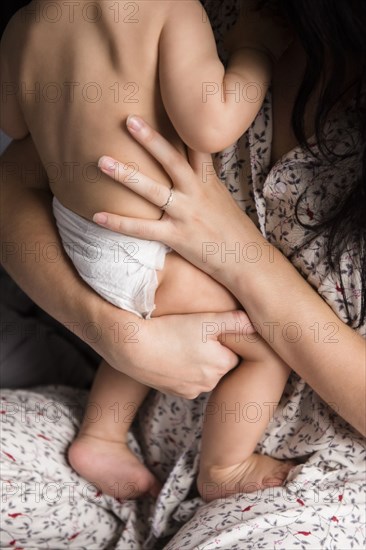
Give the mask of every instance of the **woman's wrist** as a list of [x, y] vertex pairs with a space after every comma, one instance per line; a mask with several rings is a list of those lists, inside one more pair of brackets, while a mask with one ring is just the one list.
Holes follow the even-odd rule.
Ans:
[[[249, 217], [241, 213], [240, 217], [236, 226], [236, 232], [232, 218], [230, 221], [231, 229], [236, 236], [229, 236], [219, 244], [212, 244], [204, 258], [207, 262], [208, 272], [212, 264], [212, 269], [211, 276], [226, 287], [234, 294], [246, 292], [251, 293], [248, 283], [250, 280], [254, 280], [256, 284], [266, 275], [274, 257], [275, 251], [274, 247], [265, 239], [256, 226]], [[243, 286], [243, 281], [247, 282]]]

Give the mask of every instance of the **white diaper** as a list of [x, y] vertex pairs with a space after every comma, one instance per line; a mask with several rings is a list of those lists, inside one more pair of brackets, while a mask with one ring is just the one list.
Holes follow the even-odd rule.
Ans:
[[149, 318], [155, 307], [155, 294], [158, 283], [156, 270], [163, 270], [166, 254], [172, 250], [161, 242], [139, 239], [110, 231], [78, 215], [65, 207], [54, 197], [53, 202], [53, 210], [59, 232], [65, 249], [81, 277], [99, 294], [105, 299], [120, 308], [130, 311], [143, 318]]

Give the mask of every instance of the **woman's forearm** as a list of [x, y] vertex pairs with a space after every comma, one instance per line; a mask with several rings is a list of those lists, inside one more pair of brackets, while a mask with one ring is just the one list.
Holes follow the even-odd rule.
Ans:
[[65, 254], [53, 219], [51, 205], [52, 197], [48, 189], [47, 181], [40, 161], [30, 138], [12, 142], [2, 157], [1, 163], [2, 173], [1, 196], [2, 200], [1, 227], [2, 265], [25, 292], [48, 313], [82, 337], [83, 326], [91, 320], [90, 316], [94, 303], [96, 312], [100, 298], [75, 275], [75, 271]]
[[[52, 212], [52, 196], [50, 192], [47, 179], [31, 137], [19, 141], [13, 141], [1, 158], [2, 179], [1, 184], [2, 207], [1, 212], [1, 229], [2, 265], [27, 295], [43, 309], [89, 345], [113, 366], [132, 375], [135, 367], [129, 360], [136, 348], [136, 343], [129, 336], [133, 330], [139, 331], [136, 315], [116, 308], [100, 297], [81, 279], [64, 250]], [[129, 346], [130, 340], [135, 345]]]
[[[44, 310], [84, 341], [116, 367], [124, 368], [123, 362], [124, 344], [131, 330], [123, 328], [136, 321], [136, 317], [128, 312], [119, 310], [105, 301], [80, 278], [63, 248], [52, 212], [52, 198], [44, 170], [31, 138], [27, 138], [21, 141], [13, 141], [1, 158], [2, 179], [1, 184], [1, 233], [2, 265], [28, 296]], [[131, 367], [126, 359], [126, 368]], [[119, 340], [116, 341], [117, 327]]]
[[[246, 233], [246, 241], [251, 243], [251, 250], [242, 242], [242, 250], [247, 250], [248, 257], [243, 257], [240, 263], [231, 262], [229, 253], [221, 271], [217, 274], [220, 281], [230, 289], [244, 306], [256, 328], [275, 350], [312, 388], [344, 418], [364, 435], [366, 430], [365, 391], [366, 369], [366, 342], [360, 335], [343, 323], [321, 297], [301, 276], [281, 252], [267, 242], [253, 225], [249, 229], [250, 221]], [[252, 262], [255, 249], [258, 261]]]

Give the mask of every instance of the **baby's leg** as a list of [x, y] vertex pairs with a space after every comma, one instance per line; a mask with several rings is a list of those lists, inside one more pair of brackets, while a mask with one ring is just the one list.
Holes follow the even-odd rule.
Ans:
[[257, 343], [243, 343], [236, 348], [244, 358], [238, 367], [222, 379], [211, 395], [206, 410], [204, 419], [198, 488], [203, 499], [208, 502], [217, 498], [224, 498], [236, 493], [251, 492], [269, 487], [282, 485], [294, 463], [287, 461], [281, 461], [265, 455], [254, 454], [255, 447], [263, 434], [280, 399], [290, 372], [289, 367], [275, 354], [264, 340], [260, 339]]
[[[87, 410], [79, 435], [69, 448], [69, 462], [77, 472], [104, 492], [121, 499], [134, 498], [144, 493], [157, 494], [161, 485], [129, 449], [126, 443], [128, 430], [138, 409], [148, 392], [146, 387], [102, 362], [92, 387]], [[158, 273], [159, 285], [155, 298], [156, 306], [153, 316], [183, 313], [227, 311], [238, 308], [238, 303], [228, 291], [207, 275], [190, 264], [174, 252], [167, 255], [165, 269]], [[267, 423], [264, 419], [260, 424], [245, 426], [241, 423], [229, 428], [216, 414], [206, 414], [199, 485], [202, 496], [211, 499], [232, 492], [231, 485], [227, 483], [229, 475], [227, 469], [236, 464], [236, 457], [241, 456], [241, 466], [253, 459], [251, 454]], [[281, 379], [273, 372], [277, 363], [283, 371], [283, 364], [263, 340], [261, 345], [247, 342], [242, 338], [238, 344], [235, 337], [229, 336], [226, 343], [237, 353], [247, 358], [246, 363], [225, 377], [221, 382], [211, 398], [209, 411], [215, 405], [222, 409], [223, 403], [228, 401], [233, 392], [236, 400], [244, 403], [259, 399], [262, 379], [268, 379], [269, 370], [273, 378], [273, 384]], [[255, 454], [257, 467], [250, 467], [250, 482], [261, 483], [264, 476], [273, 477], [281, 462]], [[220, 449], [227, 446], [211, 444], [225, 437], [230, 446], [229, 459], [223, 464]], [[242, 474], [240, 487], [235, 481], [236, 492], [246, 490], [249, 476]], [[284, 381], [275, 398], [271, 390], [262, 401], [278, 401], [284, 385]], [[237, 432], [245, 436], [245, 446], [236, 441]], [[214, 493], [212, 489], [214, 483], [221, 488]], [[266, 361], [262, 360], [265, 349], [267, 356]], [[241, 388], [236, 387], [240, 377]], [[248, 369], [251, 363], [254, 369]], [[242, 389], [247, 388], [244, 395]]]
[[[252, 454], [270, 419], [270, 414], [280, 399], [290, 371], [288, 367], [259, 335], [247, 337], [243, 334], [239, 339], [234, 335], [227, 335], [225, 344], [239, 355], [244, 358], [238, 367], [225, 376], [211, 395], [206, 411], [203, 432], [198, 488], [203, 499], [208, 501], [240, 492], [249, 492], [270, 486], [282, 485], [293, 463], [281, 461], [264, 455]], [[221, 285], [174, 253], [168, 256], [156, 298], [158, 314], [212, 311], [218, 312], [236, 309], [238, 304], [231, 294]]]
[[136, 498], [141, 495], [147, 493], [157, 496], [160, 489], [160, 484], [150, 471], [145, 467], [131, 451], [127, 444], [127, 434], [139, 407], [150, 389], [111, 367], [104, 361], [102, 361], [93, 383], [83, 421], [78, 435], [69, 448], [68, 453], [68, 458], [71, 465], [82, 477], [92, 483], [102, 492], [123, 500]]
[[[98, 487], [102, 492], [121, 499], [135, 498], [140, 495], [148, 492], [153, 495], [158, 494], [160, 487], [159, 482], [127, 447], [127, 434], [137, 411], [148, 393], [149, 389], [122, 373], [115, 370], [103, 361], [94, 380], [85, 414], [79, 434], [69, 448], [68, 457], [71, 466], [83, 477]], [[159, 286], [155, 297], [156, 307], [153, 316], [160, 316], [171, 313], [181, 313], [210, 310], [215, 311], [216, 306], [223, 311], [237, 307], [235, 301], [228, 292], [203, 273], [174, 253], [167, 255], [164, 271], [158, 272]], [[197, 292], [192, 293], [197, 277], [204, 283], [211, 282], [207, 285], [201, 284]]]
[[[79, 434], [69, 448], [68, 457], [71, 466], [84, 478], [91, 482], [103, 492], [120, 499], [134, 498], [145, 493], [155, 495], [159, 492], [160, 484], [148, 469], [136, 458], [127, 445], [127, 434], [137, 411], [148, 393], [149, 389], [122, 373], [115, 370], [103, 361], [94, 380], [85, 414]], [[159, 316], [171, 313], [181, 313], [210, 310], [215, 311], [216, 306], [223, 311], [235, 308], [236, 304], [230, 294], [202, 272], [192, 266], [173, 252], [167, 256], [166, 265], [163, 271], [158, 273], [159, 285], [155, 299], [157, 307], [152, 316]], [[197, 292], [192, 294], [191, 289], [195, 287], [197, 276], [202, 283]], [[184, 288], [179, 290], [181, 284]]]

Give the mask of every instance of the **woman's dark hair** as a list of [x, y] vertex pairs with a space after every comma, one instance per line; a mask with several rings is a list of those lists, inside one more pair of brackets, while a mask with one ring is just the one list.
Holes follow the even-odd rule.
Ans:
[[[366, 85], [366, 0], [262, 0], [258, 4], [280, 12], [300, 41], [305, 52], [307, 60], [304, 76], [295, 101], [292, 116], [292, 127], [299, 144], [311, 152], [305, 133], [305, 111], [311, 96], [315, 89], [320, 86], [321, 91], [316, 111], [314, 124], [319, 154], [333, 162], [353, 155], [356, 163], [361, 163], [359, 174], [351, 189], [347, 189], [336, 208], [331, 211], [326, 219], [318, 220], [310, 225], [300, 220], [299, 208], [304, 196], [298, 199], [296, 207], [297, 222], [312, 233], [311, 240], [323, 233], [327, 238], [326, 258], [330, 268], [338, 276], [348, 323], [358, 329], [366, 319]], [[347, 152], [343, 155], [331, 151], [324, 138], [324, 127], [332, 109], [347, 93], [355, 102], [360, 140], [358, 151]], [[347, 298], [341, 264], [342, 255], [356, 246], [358, 247], [360, 265], [354, 267], [360, 270], [361, 278], [361, 312], [358, 319], [352, 318]], [[349, 67], [351, 63], [354, 77], [351, 83], [349, 77]]]
[[13, 15], [20, 9], [26, 5], [32, 0], [2, 0], [2, 16], [0, 22], [0, 35], [2, 35], [8, 23]]

